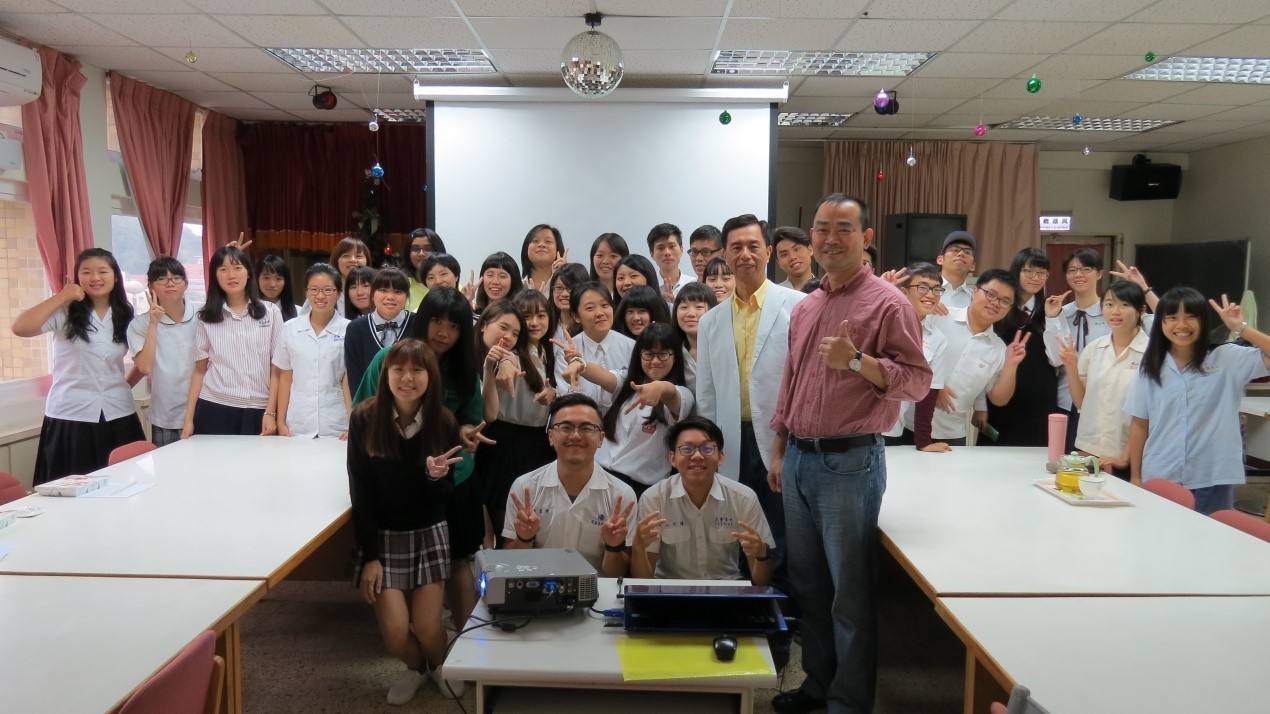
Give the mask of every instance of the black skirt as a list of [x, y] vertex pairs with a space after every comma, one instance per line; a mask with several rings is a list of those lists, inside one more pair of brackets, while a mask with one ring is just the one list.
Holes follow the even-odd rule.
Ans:
[[548, 441], [545, 428], [520, 425], [499, 420], [488, 425], [483, 434], [496, 441], [496, 445], [485, 445], [476, 451], [473, 475], [481, 484], [483, 491], [482, 498], [495, 533], [501, 538], [509, 493], [512, 483], [520, 476], [538, 469], [556, 459], [555, 454]]
[[[451, 494], [446, 517], [449, 528], [449, 543], [452, 562], [472, 557], [481, 546], [485, 537], [484, 513], [481, 484], [474, 474], [455, 486]], [[486, 444], [482, 449], [490, 447]]]
[[145, 437], [139, 418], [134, 414], [107, 421], [103, 413], [98, 422], [84, 422], [44, 417], [38, 446], [33, 483], [37, 485], [69, 475], [85, 475], [107, 466], [110, 452], [117, 447], [136, 441], [144, 441]]

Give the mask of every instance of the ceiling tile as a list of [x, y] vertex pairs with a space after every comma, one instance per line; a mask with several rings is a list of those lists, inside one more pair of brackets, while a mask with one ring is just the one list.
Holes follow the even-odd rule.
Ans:
[[344, 24], [361, 38], [369, 47], [386, 48], [451, 48], [472, 49], [479, 48], [479, 43], [464, 21], [457, 18], [431, 18], [413, 22], [404, 22], [398, 17], [350, 17], [341, 18]]
[[957, 52], [1036, 53], [1046, 53], [1057, 52], [1079, 42], [1104, 29], [1106, 25], [1101, 23], [1081, 22], [1024, 22], [991, 20], [985, 22], [950, 49]]
[[[900, 116], [911, 114], [922, 115], [939, 115], [950, 111], [964, 103], [963, 98], [935, 98], [909, 95], [900, 90], [898, 97], [900, 105]], [[872, 110], [871, 104], [867, 109]]]
[[685, 75], [671, 74], [625, 76], [621, 84], [621, 88], [699, 88], [703, 86], [703, 75], [698, 73]]
[[948, 52], [941, 53], [918, 69], [915, 73], [924, 78], [938, 78], [942, 77], [961, 78], [1010, 78], [1038, 63], [1041, 58], [1033, 54], [959, 53]]
[[[412, 79], [408, 75], [363, 73], [357, 74], [338, 74], [324, 75], [312, 73], [306, 75], [313, 83], [332, 87], [337, 93], [346, 92], [357, 94], [372, 94], [376, 92], [402, 92], [411, 91]], [[457, 77], [447, 77], [445, 84], [467, 84], [468, 82], [456, 81]], [[488, 77], [497, 75], [481, 75]]]
[[328, 15], [328, 10], [313, 0], [184, 0], [189, 4], [205, 12], [214, 14], [271, 15]]
[[1074, 18], [1091, 21], [1113, 21], [1120, 20], [1152, 4], [1156, 0], [1065, 0], [1059, 4], [1052, 0], [1017, 0], [997, 15], [996, 19], [1034, 21], [1059, 21]]
[[1097, 101], [1073, 97], [1048, 104], [1034, 111], [1035, 115], [1045, 116], [1066, 117], [1079, 113], [1086, 117], [1112, 117], [1145, 106], [1141, 103], [1131, 102]]
[[288, 111], [304, 121], [324, 123], [338, 123], [342, 122], [357, 123], [364, 123], [369, 121], [371, 117], [369, 110], [357, 108], [345, 108], [341, 106], [333, 110], [301, 109]]
[[[713, 49], [721, 21], [717, 18], [669, 18], [614, 17], [605, 19], [601, 30], [608, 34], [624, 49], [672, 50]], [[586, 27], [580, 26], [577, 31], [584, 31]], [[563, 49], [564, 43], [560, 43], [558, 49]]]
[[953, 20], [937, 22], [926, 20], [885, 20], [863, 19], [854, 23], [834, 49], [849, 51], [944, 51], [978, 26], [978, 22]]
[[[1186, 105], [1178, 104], [1151, 103], [1132, 110], [1127, 111], [1120, 115], [1127, 118], [1144, 118], [1186, 121], [1217, 114], [1231, 108], [1226, 106], [1201, 104]], [[1242, 117], [1225, 117], [1233, 119]]]
[[1245, 23], [1267, 15], [1265, 0], [1223, 0], [1219, 2], [1197, 2], [1193, 0], [1159, 0], [1161, 1], [1126, 19], [1133, 22], [1162, 22], [1169, 23], [1204, 24]]
[[[606, 23], [609, 16], [625, 15], [639, 17], [722, 17], [727, 5], [727, 0], [595, 0], [596, 10], [604, 14]], [[851, 2], [833, 3], [846, 6], [853, 2], [863, 4], [860, 0], [851, 0]], [[574, 15], [580, 17], [591, 9], [587, 9]], [[734, 4], [732, 15], [738, 15]], [[788, 2], [793, 7], [802, 3]], [[794, 14], [785, 13], [785, 16], [802, 16]], [[538, 4], [542, 0], [536, 0], [533, 4]], [[792, 7], [789, 12], [795, 12]]]
[[498, 49], [491, 52], [493, 62], [500, 72], [511, 74], [530, 73], [541, 73], [558, 72], [561, 59], [560, 51], [553, 49]]
[[848, 129], [842, 129], [834, 131], [828, 138], [833, 140], [844, 139], [894, 140], [902, 137], [906, 132], [897, 130], [881, 129], [868, 129], [867, 133], [862, 129], [859, 128], [854, 130]]
[[72, 12], [88, 14], [93, 13], [111, 13], [115, 14], [142, 13], [197, 13], [201, 10], [181, 2], [171, 2], [171, 0], [58, 0], [57, 4]]
[[[462, 86], [507, 86], [508, 82], [505, 75], [500, 73], [489, 73], [491, 74], [467, 75], [423, 75], [416, 77], [421, 85]], [[395, 82], [402, 82], [404, 87], [409, 90], [414, 78], [402, 75], [393, 75], [391, 79], [395, 87]], [[385, 74], [383, 87], [387, 88], [390, 84], [390, 77]]]
[[1160, 58], [1164, 58], [1194, 44], [1208, 39], [1234, 28], [1235, 25], [1162, 24], [1158, 23], [1117, 23], [1070, 48], [1068, 53], [1111, 54], [1123, 54], [1130, 51], [1141, 50], [1142, 54], [1149, 50], [1153, 52]]
[[324, 16], [245, 15], [225, 15], [218, 18], [225, 25], [259, 47], [302, 47], [353, 48], [366, 46], [334, 17]]
[[877, 127], [894, 130], [906, 130], [923, 124], [934, 117], [927, 115], [908, 115], [903, 110], [903, 106], [901, 102], [902, 110], [900, 114], [887, 116], [877, 114], [872, 110], [872, 106], [867, 104], [863, 106], [857, 104], [854, 108], [856, 113], [848, 120], [847, 127]]
[[1050, 135], [1046, 140], [1062, 144], [1075, 145], [1085, 145], [1100, 141], [1109, 141], [1138, 135], [1138, 132], [1123, 132], [1101, 131], [1096, 132], [1082, 131], [1059, 131]]
[[[695, 74], [699, 77], [709, 70], [712, 53], [708, 50], [630, 50], [624, 52], [626, 73], [630, 75], [649, 74], [658, 75]], [[557, 53], [555, 68], [558, 68], [559, 58]]]
[[[1052, 136], [1055, 132], [1048, 130], [1026, 130], [1004, 129], [992, 129], [983, 137], [992, 141], [1023, 141], [1027, 142], [1036, 141]], [[973, 136], [973, 132], [969, 133]]]
[[453, 17], [458, 16], [449, 0], [322, 0], [322, 4], [329, 9], [332, 14], [343, 16], [355, 15], [421, 17]]
[[186, 54], [193, 49], [198, 59], [192, 66], [195, 70], [206, 72], [277, 72], [287, 68], [285, 64], [264, 50], [253, 48], [216, 48], [196, 46], [192, 48], [188, 46], [180, 47], [156, 47], [155, 50], [182, 64], [188, 64], [183, 60]]
[[974, 97], [995, 87], [1002, 82], [998, 79], [975, 79], [929, 78], [917, 76], [910, 76], [894, 87], [908, 97], [957, 99], [962, 102], [968, 97]]
[[846, 19], [729, 19], [718, 47], [723, 49], [746, 50], [764, 49], [787, 50], [823, 50], [832, 48], [851, 22]]
[[[1270, 104], [1262, 104], [1231, 108], [1214, 115], [1210, 118], [1219, 119], [1260, 120], [1270, 120]], [[1196, 108], [1202, 105], [1190, 105]], [[1213, 107], [1217, 109], [1222, 109], [1219, 107]]]
[[1049, 103], [1065, 98], [1077, 96], [1087, 86], [1092, 86], [1094, 81], [1088, 80], [1065, 79], [1051, 75], [1038, 73], [1038, 77], [1042, 80], [1042, 87], [1037, 93], [1030, 93], [1026, 90], [1028, 73], [1026, 71], [1011, 79], [1001, 83], [984, 93], [984, 97], [1014, 99], [1026, 99]]
[[147, 83], [159, 88], [174, 91], [231, 91], [235, 89], [199, 71], [150, 71], [132, 71], [125, 73], [129, 76]]
[[1210, 118], [1202, 118], [1184, 123], [1191, 131], [1217, 134], [1254, 127], [1262, 122], [1258, 120], [1225, 120]]
[[179, 59], [174, 60], [150, 48], [133, 45], [124, 47], [95, 46], [61, 46], [59, 50], [77, 57], [85, 64], [106, 69], [125, 70], [150, 70], [162, 68], [174, 71], [192, 71], [187, 64]]
[[1009, 112], [995, 111], [982, 113], [970, 112], [963, 106], [956, 111], [945, 114], [931, 120], [930, 125], [940, 127], [951, 127], [971, 129], [981, 122], [989, 125], [1013, 120], [1024, 114], [1024, 112]]
[[219, 110], [229, 108], [262, 109], [271, 109], [270, 105], [256, 97], [241, 91], [218, 92], [196, 91], [183, 91], [176, 94], [202, 107]]
[[[499, 49], [553, 49], [558, 53], [573, 36], [587, 29], [580, 18], [535, 17], [523, 18], [492, 17], [474, 17], [470, 20], [477, 33], [487, 47]], [[607, 32], [608, 28], [606, 24], [602, 29]]]
[[958, 113], [971, 114], [1011, 114], [1015, 116], [1036, 112], [1040, 108], [1053, 100], [1029, 98], [989, 98], [985, 97], [970, 99], [951, 111]]
[[889, 19], [914, 19], [935, 20], [958, 19], [978, 19], [991, 17], [1013, 0], [960, 0], [956, 3], [945, 0], [874, 0], [869, 6], [869, 14], [870, 18]]
[[[313, 109], [312, 96], [307, 92], [255, 92], [250, 95], [270, 105], [284, 110], [301, 109]], [[341, 96], [344, 92], [336, 91], [338, 100], [337, 108], [345, 105], [345, 99]]]
[[1194, 87], [1187, 83], [1163, 81], [1145, 81], [1117, 79], [1104, 82], [1082, 89], [1082, 96], [1098, 100], [1118, 100], [1152, 102], [1161, 100], [1191, 91]]
[[735, 0], [732, 5], [730, 18], [769, 18], [773, 17], [794, 18], [829, 18], [846, 19], [855, 18], [868, 3], [863, 0]]
[[[588, 0], [537, 0], [532, 3], [520, 3], [515, 8], [515, 13], [521, 17], [568, 17], [579, 18], [592, 11], [592, 3]], [[505, 16], [509, 10], [506, 0], [459, 0], [459, 5], [468, 18]]]
[[1031, 70], [1043, 79], [1053, 77], [1081, 80], [1108, 80], [1121, 77], [1141, 67], [1145, 64], [1141, 55], [1110, 55], [1062, 54], [1049, 57]]
[[96, 14], [85, 16], [135, 40], [142, 45], [154, 47], [163, 46], [196, 45], [222, 47], [242, 47], [251, 46], [248, 42], [205, 15], [159, 14]]
[[796, 96], [829, 96], [870, 98], [876, 94], [885, 80], [883, 78], [869, 77], [808, 77], [796, 88]]
[[1270, 50], [1270, 26], [1245, 26], [1187, 48], [1185, 54], [1195, 56], [1266, 57]]
[[246, 121], [270, 121], [293, 122], [297, 121], [297, 117], [281, 110], [273, 109], [246, 109], [234, 108], [236, 109], [217, 110], [222, 113], [233, 118]]
[[[1163, 100], [1168, 103], [1191, 104], [1212, 104], [1241, 106], [1270, 100], [1270, 85], [1233, 84], [1225, 83], [1202, 83], [1202, 85], [1188, 92]], [[1197, 83], [1177, 83], [1193, 86]]]
[[778, 128], [778, 134], [781, 138], [796, 139], [824, 139], [837, 130], [831, 128], [815, 127], [791, 127], [787, 126]]
[[229, 73], [213, 72], [209, 75], [240, 90], [251, 92], [296, 91], [306, 91], [316, 83], [297, 72], [249, 73], [228, 72]]
[[779, 111], [784, 112], [848, 113], [854, 113], [862, 110], [861, 98], [823, 97], [809, 96], [794, 97], [780, 105]]
[[4, 27], [6, 31], [36, 43], [53, 47], [70, 46], [127, 46], [136, 45], [134, 41], [84, 16], [68, 13], [52, 13], [48, 14], [16, 14], [6, 15], [4, 19]]
[[65, 7], [46, 0], [0, 0], [0, 12], [7, 14], [29, 14], [60, 13], [65, 11]]

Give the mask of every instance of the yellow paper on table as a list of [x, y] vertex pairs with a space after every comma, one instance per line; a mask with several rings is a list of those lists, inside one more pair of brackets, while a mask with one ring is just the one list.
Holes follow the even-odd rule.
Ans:
[[709, 635], [620, 635], [618, 641], [619, 656], [624, 681], [641, 681], [770, 674], [775, 674], [773, 666], [762, 656], [759, 642], [754, 637], [738, 637], [738, 650], [731, 662], [720, 662], [715, 657], [713, 647], [714, 636]]

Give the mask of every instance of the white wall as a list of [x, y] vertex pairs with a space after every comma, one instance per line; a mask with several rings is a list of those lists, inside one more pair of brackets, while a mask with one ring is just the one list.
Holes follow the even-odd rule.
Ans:
[[119, 167], [109, 159], [106, 146], [106, 97], [105, 70], [86, 65], [81, 70], [88, 80], [81, 92], [80, 119], [83, 138], [83, 150], [94, 242], [96, 246], [109, 249], [111, 245], [111, 198], [113, 194], [123, 195], [123, 183]]
[[824, 163], [824, 149], [821, 143], [808, 144], [779, 145], [777, 149], [777, 203], [775, 225], [792, 225], [808, 230], [813, 217], [811, 213], [822, 194]]

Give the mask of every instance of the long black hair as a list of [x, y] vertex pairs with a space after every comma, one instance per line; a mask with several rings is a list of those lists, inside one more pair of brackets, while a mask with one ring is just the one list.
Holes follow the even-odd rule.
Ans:
[[679, 325], [677, 313], [679, 305], [689, 302], [701, 302], [707, 306], [707, 311], [718, 304], [717, 299], [712, 289], [700, 282], [693, 282], [683, 286], [676, 296], [671, 312], [672, 325], [681, 338], [686, 353], [689, 343], [689, 337]]
[[[79, 271], [85, 260], [98, 259], [105, 261], [113, 271], [114, 284], [109, 295], [109, 304], [112, 321], [112, 342], [119, 344], [126, 344], [128, 327], [134, 316], [134, 310], [127, 298], [121, 268], [111, 252], [98, 248], [91, 248], [83, 251], [77, 256], [73, 278], [75, 283], [79, 284]], [[86, 298], [67, 304], [67, 316], [63, 331], [64, 336], [69, 340], [79, 339], [88, 342], [93, 307], [91, 298]]]
[[[672, 353], [674, 362], [665, 380], [677, 386], [685, 386], [685, 378], [682, 354], [682, 341], [677, 333], [670, 325], [663, 323], [652, 323], [636, 340], [632, 351], [626, 380], [623, 381], [608, 411], [603, 418], [604, 431], [608, 439], [615, 442], [616, 427], [619, 416], [625, 408], [627, 400], [636, 392], [630, 383], [645, 384], [651, 381], [644, 370], [641, 355], [643, 351], [666, 350]], [[645, 421], [646, 426], [655, 423], [669, 424], [664, 404], [657, 404]]]
[[207, 323], [221, 323], [224, 318], [223, 310], [226, 304], [227, 296], [217, 277], [217, 270], [227, 263], [242, 265], [246, 270], [245, 294], [247, 302], [247, 311], [251, 318], [258, 320], [263, 318], [267, 312], [265, 304], [260, 295], [253, 272], [252, 264], [246, 253], [238, 247], [226, 245], [220, 248], [214, 253], [208, 265], [208, 273], [211, 278], [208, 282], [206, 303], [198, 313], [199, 319]]
[[1021, 284], [1021, 271], [1026, 268], [1037, 268], [1049, 270], [1051, 263], [1045, 252], [1035, 247], [1025, 247], [1016, 254], [1009, 270], [1016, 282], [1015, 304], [1005, 317], [998, 322], [995, 330], [998, 335], [1003, 336], [1008, 335], [1012, 341], [1017, 330], [1027, 325], [1040, 332], [1044, 332], [1046, 320], [1043, 307], [1046, 296], [1044, 286], [1034, 297], [1035, 308], [1030, 316], [1023, 310], [1023, 298]]
[[614, 288], [615, 294], [617, 287], [617, 273], [620, 268], [626, 267], [643, 275], [646, 281], [647, 285], [656, 289], [659, 284], [657, 270], [653, 263], [647, 258], [641, 255], [635, 254], [631, 254], [621, 259], [614, 268]]
[[[523, 289], [523, 284], [520, 272], [515, 262], [509, 254], [499, 251], [488, 256], [482, 264], [479, 273], [482, 277], [487, 270], [496, 268], [501, 269], [509, 274], [511, 281], [510, 290], [500, 299], [511, 299]], [[482, 283], [478, 288], [475, 303], [475, 311], [478, 315], [489, 304], [490, 299]]]
[[1143, 314], [1147, 306], [1144, 291], [1140, 286], [1127, 280], [1120, 279], [1112, 282], [1104, 293], [1103, 300], [1110, 297], [1130, 305], [1138, 314], [1137, 325], [1141, 326]]
[[630, 310], [641, 309], [649, 313], [650, 326], [654, 323], [672, 324], [672, 320], [664, 299], [653, 286], [632, 286], [626, 293], [620, 301], [615, 313], [614, 328], [620, 333], [632, 338], [637, 337], [631, 334], [626, 324], [626, 315]]
[[1202, 294], [1193, 288], [1179, 286], [1170, 289], [1161, 296], [1155, 310], [1155, 316], [1140, 370], [1142, 375], [1161, 385], [1162, 365], [1170, 353], [1172, 344], [1164, 334], [1164, 324], [1168, 316], [1182, 312], [1195, 316], [1200, 324], [1189, 368], [1200, 369], [1212, 348], [1209, 341], [1211, 328], [1208, 303]]
[[[543, 389], [542, 375], [532, 366], [528, 330], [524, 314], [512, 300], [501, 299], [490, 304], [477, 320], [474, 330], [477, 336], [477, 359], [483, 364], [488, 355], [489, 350], [484, 341], [483, 330], [496, 319], [504, 315], [511, 315], [516, 319], [519, 331], [516, 342], [510, 351], [515, 353], [521, 366], [526, 384], [532, 392], [537, 393]], [[522, 291], [518, 298], [526, 294], [537, 293], [537, 291]]]
[[[270, 253], [261, 257], [257, 263], [255, 279], [259, 287], [259, 277], [267, 273], [274, 273], [283, 279], [283, 288], [276, 303], [285, 320], [289, 320], [297, 316], [294, 298], [290, 268], [282, 257], [276, 254]], [[268, 300], [264, 296], [261, 290], [261, 299]]]
[[[555, 310], [553, 301], [541, 293], [535, 290], [526, 290], [513, 297], [511, 303], [525, 316], [537, 311], [545, 311], [548, 317], [547, 331], [536, 347], [530, 344], [528, 350], [535, 350], [544, 367], [549, 382], [554, 388], [555, 384], [555, 351], [549, 340], [553, 338], [558, 327], [559, 316]], [[541, 386], [534, 388], [535, 382], [529, 382], [529, 386], [536, 392], [541, 390]], [[531, 370], [525, 370], [527, 382]]]
[[[537, 233], [543, 230], [548, 230], [553, 237], [557, 257], [564, 257], [564, 247], [561, 234], [558, 228], [547, 224], [539, 224], [532, 227], [526, 235], [522, 245], [520, 264], [524, 278], [532, 277], [533, 266], [530, 261], [528, 253], [529, 246]], [[514, 296], [509, 295], [505, 297], [509, 299]]]
[[376, 270], [368, 265], [353, 267], [344, 278], [342, 289], [342, 294], [344, 298], [344, 316], [351, 321], [364, 314], [354, 305], [349, 293], [351, 289], [363, 284], [372, 286], [371, 302], [369, 311], [373, 311], [373, 286]]
[[475, 390], [480, 368], [471, 305], [458, 290], [445, 286], [439, 286], [430, 290], [421, 302], [414, 318], [408, 324], [403, 336], [423, 340], [427, 345], [428, 327], [434, 319], [444, 320], [455, 324], [459, 330], [459, 337], [453, 348], [438, 356], [443, 377], [455, 380], [456, 384], [451, 385], [460, 402], [466, 400]]

